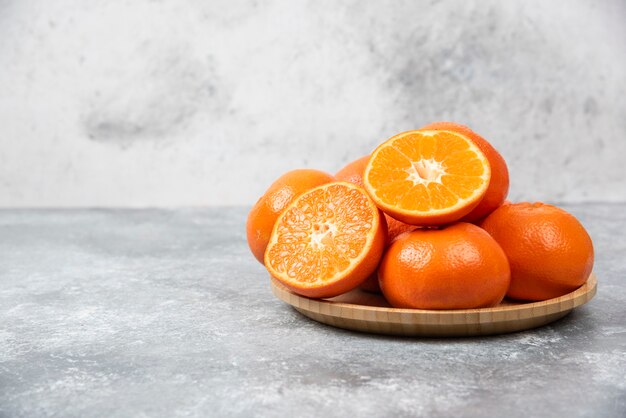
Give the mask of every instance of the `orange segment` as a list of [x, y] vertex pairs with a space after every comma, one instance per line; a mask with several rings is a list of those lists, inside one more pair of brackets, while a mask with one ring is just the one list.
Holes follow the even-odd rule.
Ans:
[[416, 225], [440, 225], [455, 221], [467, 214], [479, 204], [489, 185], [491, 174], [489, 162], [477, 145], [461, 133], [443, 130], [422, 130], [406, 132], [393, 137], [381, 145], [372, 154], [364, 173], [364, 186], [378, 207], [391, 216], [404, 222]]
[[311, 297], [332, 297], [353, 289], [373, 273], [382, 255], [386, 232], [386, 224], [375, 204], [361, 187], [345, 182], [336, 182], [320, 186], [300, 196], [287, 207], [277, 220], [265, 253], [265, 264], [270, 274], [294, 292]]

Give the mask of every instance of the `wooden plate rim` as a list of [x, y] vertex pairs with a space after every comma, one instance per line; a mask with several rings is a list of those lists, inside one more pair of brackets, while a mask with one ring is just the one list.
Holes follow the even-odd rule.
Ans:
[[[553, 306], [560, 306], [559, 310], [550, 313], [569, 311], [576, 307], [587, 303], [595, 294], [597, 290], [597, 279], [594, 273], [591, 273], [587, 281], [581, 287], [563, 296], [543, 301], [523, 303], [516, 305], [509, 305], [486, 308], [450, 310], [434, 310], [406, 309], [387, 307], [379, 307], [332, 301], [323, 299], [314, 299], [298, 295], [289, 290], [274, 278], [270, 277], [272, 291], [280, 300], [300, 309], [312, 311], [311, 305], [325, 306], [355, 311], [364, 311], [403, 314], [409, 314], [422, 317], [443, 317], [465, 316], [473, 314], [501, 313], [516, 312], [521, 313], [539, 308], [545, 308]], [[396, 322], [390, 319], [386, 322]]]

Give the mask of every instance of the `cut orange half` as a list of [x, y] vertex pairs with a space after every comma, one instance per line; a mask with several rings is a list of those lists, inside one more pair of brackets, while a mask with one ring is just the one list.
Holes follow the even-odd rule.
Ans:
[[372, 154], [364, 173], [364, 186], [378, 207], [391, 216], [406, 223], [417, 225], [440, 225], [456, 221], [468, 213], [479, 204], [489, 185], [491, 173], [489, 162], [480, 149], [468, 138], [460, 133], [443, 130], [421, 130], [407, 132], [396, 135], [379, 146]]
[[345, 182], [334, 182], [317, 187], [299, 196], [284, 210], [275, 223], [270, 240], [265, 253], [265, 265], [271, 275], [295, 293], [314, 298], [333, 297], [357, 287], [374, 272], [382, 255], [385, 243], [386, 227], [384, 218], [372, 200], [361, 187]]

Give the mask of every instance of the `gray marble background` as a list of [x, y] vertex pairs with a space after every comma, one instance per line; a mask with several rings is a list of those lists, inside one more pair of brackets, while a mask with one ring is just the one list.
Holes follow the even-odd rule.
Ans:
[[626, 143], [626, 4], [623, 0], [527, 1], [199, 1], [70, 1], [0, 0], [0, 206], [154, 206], [251, 204], [273, 179], [287, 169], [305, 166], [334, 171], [343, 164], [366, 153], [388, 136], [435, 120], [450, 119], [468, 124], [492, 141], [508, 161], [512, 177], [511, 198], [561, 202], [626, 200], [624, 159]]

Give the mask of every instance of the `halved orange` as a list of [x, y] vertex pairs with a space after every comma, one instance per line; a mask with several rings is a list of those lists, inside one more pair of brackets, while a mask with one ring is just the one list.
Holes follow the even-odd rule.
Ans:
[[294, 292], [305, 296], [319, 298], [336, 296], [357, 287], [375, 271], [382, 255], [385, 244], [386, 227], [384, 218], [374, 203], [362, 188], [347, 182], [334, 182], [317, 187], [299, 196], [286, 208], [276, 221], [265, 255], [265, 264], [270, 274]]
[[364, 186], [378, 207], [391, 216], [406, 223], [417, 225], [440, 225], [456, 221], [467, 214], [478, 205], [485, 194], [489, 185], [491, 173], [489, 162], [478, 146], [461, 133], [444, 130], [416, 130], [402, 133], [391, 138], [379, 146], [372, 154], [364, 175]]
[[508, 193], [509, 187], [509, 175], [506, 162], [502, 156], [486, 139], [479, 135], [468, 127], [454, 122], [434, 122], [420, 129], [429, 130], [447, 130], [459, 133], [465, 136], [474, 142], [486, 156], [489, 162], [491, 170], [491, 176], [490, 183], [484, 197], [476, 207], [468, 214], [463, 217], [460, 221], [475, 223], [483, 219], [497, 208], [502, 205]]

